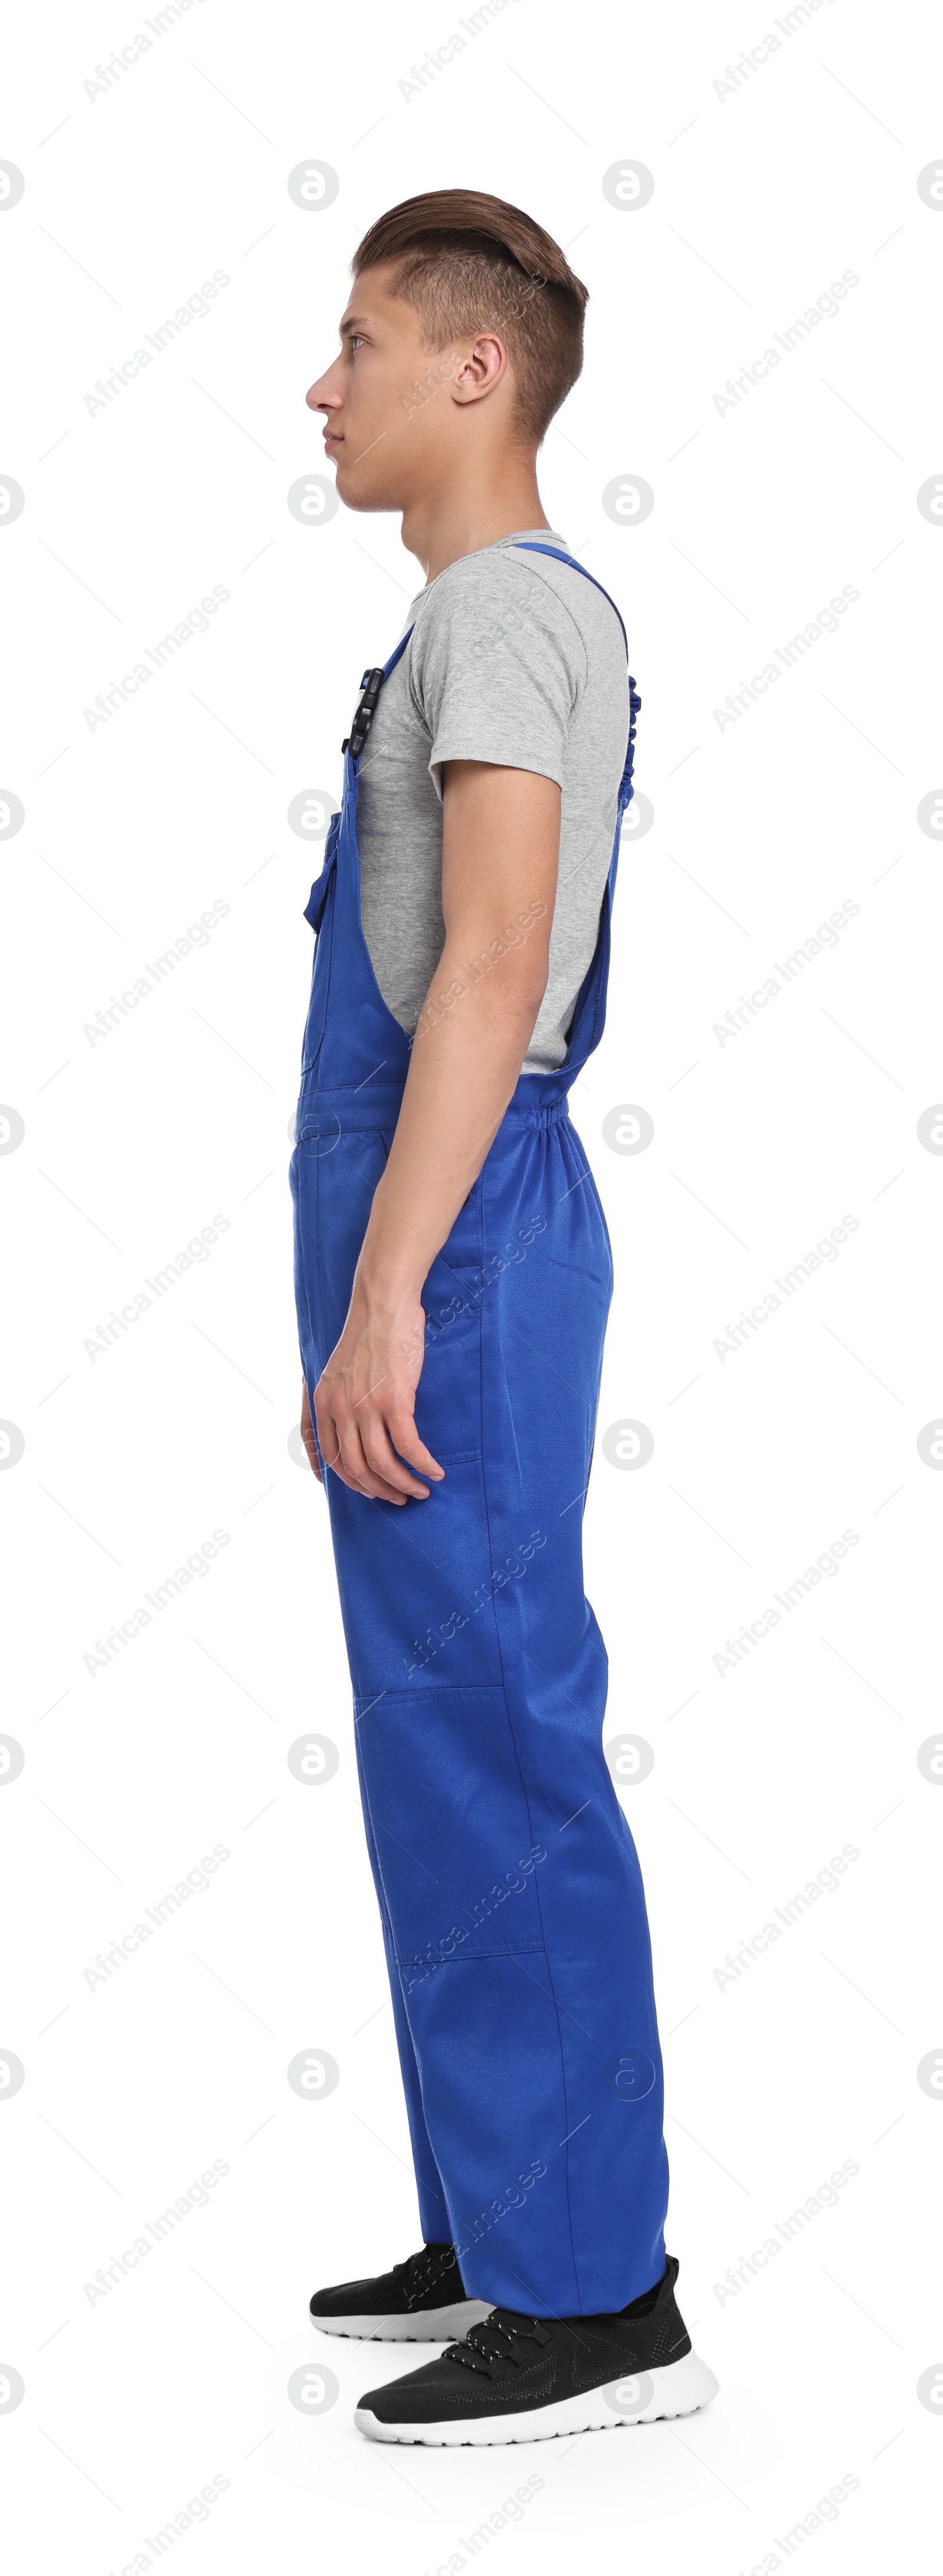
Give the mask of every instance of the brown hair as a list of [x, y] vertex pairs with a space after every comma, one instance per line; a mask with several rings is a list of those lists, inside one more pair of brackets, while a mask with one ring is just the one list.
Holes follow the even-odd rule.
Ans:
[[434, 191], [405, 201], [377, 219], [361, 240], [351, 263], [352, 278], [383, 261], [396, 263], [391, 292], [419, 314], [423, 347], [440, 352], [452, 341], [494, 327], [505, 339], [515, 378], [514, 428], [523, 443], [541, 445], [548, 426], [581, 372], [583, 357], [583, 316], [589, 294], [552, 238], [525, 212], [492, 196], [465, 188]]

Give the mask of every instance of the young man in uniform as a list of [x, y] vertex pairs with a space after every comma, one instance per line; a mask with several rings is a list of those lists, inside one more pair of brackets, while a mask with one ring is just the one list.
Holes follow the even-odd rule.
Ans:
[[350, 1668], [363, 1810], [383, 1924], [425, 2247], [386, 2275], [316, 2292], [310, 2313], [326, 2332], [449, 2346], [442, 2355], [363, 2397], [355, 2421], [371, 2439], [438, 2444], [504, 2442], [683, 2413], [709, 2401], [717, 2382], [694, 2353], [673, 2296], [678, 2262], [664, 2253], [667, 2169], [649, 1939], [638, 1859], [601, 1751], [607, 1655], [583, 1586], [581, 1531], [613, 1274], [608, 1230], [566, 1094], [602, 1032], [619, 827], [630, 793], [635, 699], [620, 614], [547, 523], [536, 482], [536, 449], [581, 369], [585, 290], [550, 237], [521, 210], [457, 188], [410, 200], [374, 223], [357, 250], [339, 355], [309, 392], [348, 509], [401, 512], [403, 542], [426, 574], [394, 653], [365, 675], [345, 754], [343, 799], [306, 915], [318, 935], [292, 1165], [305, 1447], [327, 1494]]

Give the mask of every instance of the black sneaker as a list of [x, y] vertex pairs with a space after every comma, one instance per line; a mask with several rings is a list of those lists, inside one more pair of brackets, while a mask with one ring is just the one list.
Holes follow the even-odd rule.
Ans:
[[354, 2419], [359, 2430], [374, 2440], [439, 2446], [514, 2443], [685, 2414], [709, 2403], [719, 2386], [712, 2372], [695, 2354], [673, 2296], [679, 2262], [669, 2256], [662, 2282], [620, 2312], [562, 2319], [536, 2319], [498, 2307], [439, 2358], [362, 2398]]
[[313, 2294], [309, 2310], [316, 2327], [327, 2333], [370, 2340], [448, 2342], [491, 2314], [490, 2303], [467, 2298], [452, 2244], [428, 2244], [420, 2253], [398, 2264], [386, 2275], [325, 2288]]

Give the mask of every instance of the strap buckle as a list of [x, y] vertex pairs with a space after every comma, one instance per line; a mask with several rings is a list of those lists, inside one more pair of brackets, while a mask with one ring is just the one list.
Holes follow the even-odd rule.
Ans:
[[385, 674], [381, 665], [365, 670], [360, 685], [362, 693], [356, 708], [350, 734], [342, 743], [341, 748], [345, 754], [349, 748], [352, 758], [356, 759], [362, 751], [367, 738]]

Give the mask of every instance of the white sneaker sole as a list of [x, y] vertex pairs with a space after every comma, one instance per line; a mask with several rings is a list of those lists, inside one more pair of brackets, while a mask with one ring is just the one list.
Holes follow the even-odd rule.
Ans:
[[470, 2446], [523, 2443], [683, 2415], [708, 2405], [719, 2390], [713, 2371], [692, 2351], [677, 2362], [648, 2372], [625, 2377], [586, 2393], [522, 2413], [417, 2424], [383, 2422], [363, 2405], [355, 2411], [355, 2425], [367, 2438], [387, 2442], [441, 2446]]
[[312, 2314], [312, 2322], [320, 2332], [351, 2338], [400, 2343], [450, 2342], [462, 2339], [472, 2325], [484, 2321], [491, 2313], [494, 2304], [475, 2300], [465, 2300], [437, 2310], [395, 2316], [361, 2315], [330, 2317]]

